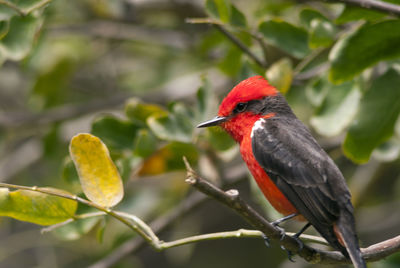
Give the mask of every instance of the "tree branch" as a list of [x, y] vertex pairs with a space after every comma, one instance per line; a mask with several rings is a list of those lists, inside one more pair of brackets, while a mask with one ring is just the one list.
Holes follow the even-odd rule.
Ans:
[[[306, 245], [302, 248], [293, 238], [288, 235], [281, 237], [281, 231], [277, 228], [273, 226], [240, 198], [237, 190], [229, 190], [225, 192], [198, 176], [189, 165], [185, 158], [184, 160], [188, 171], [186, 182], [193, 186], [198, 190], [224, 204], [234, 210], [254, 227], [263, 233], [269, 238], [277, 242], [289, 250], [297, 254], [308, 262], [313, 263], [328, 264], [349, 263], [350, 261], [337, 251], [327, 251], [316, 249]], [[361, 250], [366, 261], [376, 261], [388, 256], [396, 252], [400, 251], [400, 236], [398, 236], [376, 244]]]
[[381, 1], [373, 0], [324, 0], [322, 1], [335, 2], [341, 2], [347, 4], [364, 8], [371, 9], [384, 12], [396, 16], [400, 16], [400, 5], [393, 4]]
[[209, 18], [190, 18], [192, 19], [187, 19], [186, 22], [188, 23], [197, 24], [195, 23], [204, 24], [210, 24], [213, 26], [224, 35], [234, 44], [241, 50], [246, 54], [257, 64], [262, 68], [266, 69], [267, 67], [267, 63], [257, 57], [242, 41], [225, 29], [224, 24], [223, 24], [218, 21], [213, 20]]

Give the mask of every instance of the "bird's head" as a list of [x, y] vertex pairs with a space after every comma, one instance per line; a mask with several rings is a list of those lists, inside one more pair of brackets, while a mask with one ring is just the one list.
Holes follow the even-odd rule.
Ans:
[[244, 80], [234, 87], [224, 99], [219, 107], [218, 116], [208, 121], [201, 123], [196, 127], [203, 128], [201, 127], [219, 126], [223, 127], [236, 141], [241, 142], [243, 136], [248, 129], [251, 128], [254, 123], [268, 112], [265, 103], [266, 98], [278, 95], [278, 91], [272, 86], [261, 76], [255, 76]]

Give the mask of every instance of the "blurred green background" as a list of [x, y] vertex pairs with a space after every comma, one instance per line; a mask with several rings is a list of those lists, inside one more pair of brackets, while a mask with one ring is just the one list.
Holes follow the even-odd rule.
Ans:
[[[258, 0], [86, 0], [76, 1], [0, 0], [0, 181], [22, 185], [52, 186], [82, 195], [77, 175], [68, 153], [69, 140], [78, 132], [89, 132], [104, 140], [124, 180], [125, 197], [116, 209], [137, 215], [158, 230], [160, 239], [168, 241], [192, 235], [251, 227], [234, 213], [213, 200], [207, 199], [185, 184], [185, 170], [181, 159], [184, 154], [200, 174], [225, 189], [236, 188], [246, 200], [271, 220], [279, 218], [255, 186], [239, 156], [237, 146], [219, 129], [198, 130], [194, 127], [200, 122], [213, 117], [222, 98], [236, 83], [253, 75], [264, 75], [285, 95], [298, 117], [311, 128], [314, 135], [342, 170], [352, 191], [358, 230], [362, 245], [366, 246], [398, 235], [400, 231], [400, 183], [399, 179], [400, 122], [400, 20], [394, 15], [344, 4], [320, 1]], [[111, 218], [88, 218], [42, 234], [40, 226], [0, 217], [0, 267], [231, 267], [312, 267], [297, 256], [295, 264], [288, 261], [286, 253], [273, 243], [268, 249], [262, 239], [235, 239], [203, 242], [158, 252], [143, 244], [129, 228]], [[400, 257], [397, 253], [368, 267], [400, 267]], [[286, 223], [285, 230], [297, 232], [299, 225], [295, 223]], [[237, 46], [238, 42], [248, 48], [252, 55]], [[79, 205], [78, 213], [92, 211]], [[389, 0], [396, 5], [400, 0]]]

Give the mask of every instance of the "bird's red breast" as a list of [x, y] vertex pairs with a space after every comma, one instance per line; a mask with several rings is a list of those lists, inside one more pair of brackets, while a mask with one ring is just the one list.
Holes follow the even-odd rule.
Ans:
[[256, 122], [262, 118], [266, 119], [275, 115], [271, 114], [262, 117], [251, 113], [243, 113], [231, 119], [228, 123], [220, 125], [240, 144], [240, 152], [243, 159], [246, 163], [250, 171], [264, 195], [274, 208], [283, 215], [289, 215], [298, 212], [289, 201], [271, 180], [263, 168], [259, 165], [254, 156], [252, 148], [251, 132]]

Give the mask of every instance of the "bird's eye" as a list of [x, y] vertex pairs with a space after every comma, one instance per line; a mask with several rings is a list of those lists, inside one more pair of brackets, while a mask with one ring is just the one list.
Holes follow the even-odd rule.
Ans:
[[240, 113], [244, 111], [245, 111], [245, 110], [247, 107], [247, 103], [238, 103], [235, 108], [234, 111], [234, 113]]

